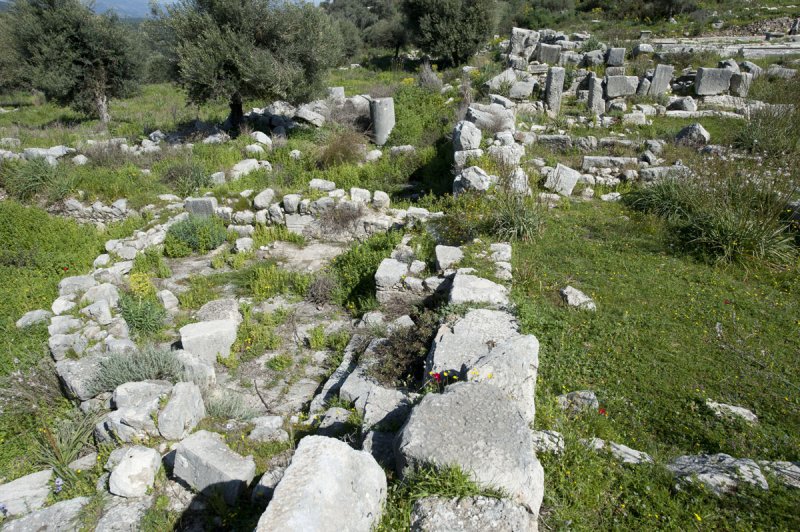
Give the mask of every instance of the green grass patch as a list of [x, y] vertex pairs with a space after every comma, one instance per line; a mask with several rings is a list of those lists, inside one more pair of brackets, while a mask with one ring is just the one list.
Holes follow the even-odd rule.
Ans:
[[[783, 270], [714, 266], [671, 251], [664, 244], [662, 225], [646, 217], [632, 216], [617, 204], [587, 203], [553, 211], [542, 237], [530, 243], [516, 243], [514, 257], [515, 283], [513, 293], [523, 331], [537, 336], [541, 344], [537, 399], [537, 428], [570, 431], [552, 406], [555, 396], [573, 390], [594, 390], [608, 416], [574, 429], [580, 437], [600, 436], [649, 453], [662, 462], [683, 454], [724, 452], [736, 457], [769, 460], [795, 460], [800, 456], [798, 376], [798, 320], [794, 308], [800, 307], [800, 283], [796, 267]], [[678, 506], [666, 498], [675, 482], [662, 473], [611, 473], [607, 463], [581, 458], [545, 462], [547, 481], [545, 504], [553, 527], [593, 528], [630, 527], [631, 521], [620, 522], [617, 515], [623, 510], [608, 499], [619, 497], [629, 510], [636, 499], [635, 527], [687, 527], [696, 513], [719, 528], [758, 528], [764, 523], [796, 523], [797, 516], [786, 513], [787, 504], [797, 506], [800, 493], [791, 493], [771, 484], [771, 493], [750, 493], [721, 500], [705, 497]], [[748, 408], [759, 416], [759, 423], [753, 426], [719, 420], [703, 406], [707, 398]], [[596, 299], [597, 313], [569, 309], [560, 302], [557, 289], [572, 284]], [[578, 460], [587, 460], [585, 467], [576, 465]], [[656, 522], [655, 512], [665, 520]]]
[[420, 469], [395, 482], [390, 485], [387, 503], [380, 523], [378, 527], [379, 531], [391, 531], [408, 530], [410, 525], [410, 516], [414, 503], [420, 499], [433, 496], [439, 496], [447, 499], [474, 496], [481, 496], [493, 498], [500, 498], [504, 495], [500, 490], [489, 488], [480, 487], [471, 480], [470, 476], [456, 467], [437, 468], [428, 466]]
[[377, 307], [375, 296], [376, 287], [374, 277], [376, 271], [382, 260], [388, 257], [399, 242], [402, 236], [398, 231], [375, 235], [335, 258], [331, 264], [331, 272], [337, 281], [338, 287], [335, 299], [353, 313], [362, 313]]

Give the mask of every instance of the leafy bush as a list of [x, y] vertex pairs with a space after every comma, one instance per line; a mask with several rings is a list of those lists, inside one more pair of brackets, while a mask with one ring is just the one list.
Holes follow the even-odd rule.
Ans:
[[275, 327], [280, 321], [272, 314], [255, 314], [249, 306], [242, 306], [243, 320], [238, 329], [237, 338], [232, 347], [231, 358], [235, 357], [242, 361], [247, 361], [262, 355], [265, 351], [279, 348], [282, 339], [275, 333]]
[[720, 164], [703, 170], [700, 174], [680, 179], [663, 180], [649, 187], [638, 189], [623, 196], [624, 202], [633, 209], [654, 214], [666, 222], [670, 235], [681, 248], [705, 258], [720, 262], [745, 262], [754, 260], [776, 265], [789, 263], [797, 256], [789, 221], [785, 218], [787, 204], [793, 191], [791, 183], [765, 174], [756, 176], [729, 166]]
[[372, 236], [364, 242], [358, 244], [332, 261], [330, 271], [339, 285], [336, 301], [355, 312], [362, 312], [372, 307], [376, 288], [374, 278], [375, 272], [383, 259], [388, 257], [402, 237], [396, 231]]
[[292, 243], [301, 246], [305, 245], [305, 236], [292, 232], [287, 229], [285, 225], [276, 225], [266, 226], [261, 224], [257, 224], [252, 237], [256, 248], [267, 245], [276, 241], [283, 241]]
[[199, 275], [193, 275], [188, 278], [189, 289], [177, 295], [181, 308], [186, 309], [197, 309], [206, 303], [216, 298], [218, 291], [211, 279], [207, 276]]
[[165, 170], [161, 179], [164, 183], [172, 188], [179, 196], [189, 196], [198, 189], [210, 186], [211, 182], [210, 176], [201, 165], [190, 161], [186, 161], [169, 167]]
[[300, 273], [285, 270], [273, 264], [256, 266], [250, 273], [248, 282], [248, 286], [254, 297], [261, 299], [266, 299], [280, 294], [287, 295], [293, 294], [301, 296], [305, 295], [310, 284], [310, 276]]
[[436, 232], [446, 244], [458, 246], [473, 240], [485, 232], [487, 218], [491, 213], [491, 208], [484, 194], [470, 192], [461, 194], [457, 197], [447, 196], [441, 199], [436, 208], [444, 211], [445, 215], [433, 222]]
[[139, 296], [129, 293], [121, 293], [119, 303], [121, 314], [131, 329], [136, 333], [144, 337], [150, 337], [161, 331], [164, 325], [164, 321], [167, 315], [166, 311], [154, 296]]
[[363, 217], [365, 210], [364, 204], [359, 203], [355, 204], [349, 203], [338, 203], [333, 208], [327, 209], [321, 212], [319, 218], [320, 224], [326, 232], [333, 234], [353, 232], [357, 229], [357, 222]]
[[291, 367], [293, 363], [293, 358], [288, 354], [284, 353], [275, 356], [267, 361], [266, 366], [269, 369], [276, 372], [283, 372], [287, 370]]
[[418, 86], [410, 85], [402, 85], [394, 95], [394, 101], [396, 117], [396, 124], [390, 136], [389, 143], [393, 145], [406, 145], [425, 146], [433, 144], [451, 130], [451, 124], [455, 121], [455, 113], [445, 102], [445, 97], [440, 94]]
[[425, 61], [421, 67], [417, 76], [417, 80], [420, 87], [424, 88], [430, 91], [437, 92], [441, 91], [443, 84], [442, 80], [438, 76], [431, 67], [429, 62]]
[[785, 79], [768, 80], [766, 76], [762, 76], [754, 82], [751, 97], [762, 96], [774, 105], [752, 111], [748, 125], [739, 129], [735, 142], [736, 146], [758, 153], [765, 153], [772, 156], [784, 155], [795, 156], [800, 152], [800, 79], [783, 80]]
[[137, 254], [133, 262], [133, 266], [131, 270], [131, 274], [142, 273], [151, 275], [163, 279], [170, 277], [172, 273], [170, 269], [165, 262], [161, 253], [155, 248], [149, 248], [142, 253]]
[[147, 380], [166, 380], [172, 382], [179, 382], [183, 377], [183, 366], [172, 351], [146, 346], [136, 353], [128, 354], [114, 354], [100, 360], [98, 369], [91, 381], [89, 388], [95, 394], [113, 390], [120, 385], [129, 382], [135, 382]]
[[216, 248], [226, 241], [227, 233], [225, 226], [219, 218], [215, 217], [204, 218], [195, 216], [190, 217], [172, 225], [168, 230], [164, 244], [164, 253], [169, 257], [185, 257], [193, 252], [206, 253]]

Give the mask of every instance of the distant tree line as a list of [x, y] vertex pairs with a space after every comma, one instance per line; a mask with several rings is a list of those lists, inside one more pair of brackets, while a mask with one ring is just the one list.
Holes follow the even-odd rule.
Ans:
[[437, 60], [456, 66], [467, 61], [497, 32], [506, 35], [512, 26], [540, 27], [561, 17], [569, 17], [581, 10], [601, 9], [627, 17], [667, 17], [686, 8], [691, 0], [327, 0], [318, 6], [281, 0], [181, 0], [164, 8], [153, 7], [153, 17], [137, 24], [111, 14], [97, 14], [82, 0], [13, 0], [7, 12], [0, 14], [0, 90], [31, 89], [40, 91], [50, 100], [66, 104], [108, 123], [110, 119], [108, 100], [130, 94], [142, 82], [175, 81], [185, 88], [192, 103], [222, 100], [229, 102], [231, 123], [237, 125], [243, 116], [242, 101], [247, 98], [298, 100], [309, 99], [321, 89], [326, 70], [357, 57], [366, 50], [384, 49], [396, 58], [404, 48], [413, 46]]

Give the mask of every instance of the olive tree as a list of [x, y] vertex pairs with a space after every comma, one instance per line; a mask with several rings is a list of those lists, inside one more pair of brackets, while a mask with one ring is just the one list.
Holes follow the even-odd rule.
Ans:
[[342, 53], [342, 38], [337, 25], [319, 8], [307, 3], [279, 3], [268, 0], [182, 0], [166, 9], [162, 19], [173, 31], [177, 42], [176, 57], [179, 80], [188, 92], [189, 99], [194, 103], [223, 99], [230, 103], [230, 123], [236, 128], [243, 118], [243, 98], [283, 99], [295, 102], [309, 98], [321, 88], [324, 74], [329, 67], [337, 63]]
[[457, 65], [466, 62], [491, 37], [495, 24], [495, 0], [404, 0], [403, 9], [410, 24], [414, 42], [426, 53], [442, 59], [448, 60]]
[[109, 122], [108, 99], [129, 93], [136, 85], [140, 69], [139, 55], [130, 30], [114, 15], [98, 15], [79, 0], [16, 0], [9, 13], [9, 25], [16, 53], [22, 63], [21, 76], [27, 86], [42, 91], [46, 97], [94, 116], [105, 123]]

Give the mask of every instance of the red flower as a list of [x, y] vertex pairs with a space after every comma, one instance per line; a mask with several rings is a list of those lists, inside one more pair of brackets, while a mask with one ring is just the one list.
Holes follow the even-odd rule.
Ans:
[[434, 380], [438, 383], [441, 383], [442, 379], [441, 373], [437, 373], [439, 372], [433, 374], [433, 376]]
[[65, 266], [66, 267], [62, 267], [62, 269], [64, 272], [68, 271], [69, 268]]
[[607, 416], [607, 412], [606, 409], [602, 408], [599, 408], [598, 411], [599, 414], [602, 415]]
[[725, 305], [730, 305], [731, 303], [731, 301], [727, 299], [725, 299], [724, 302]]

